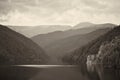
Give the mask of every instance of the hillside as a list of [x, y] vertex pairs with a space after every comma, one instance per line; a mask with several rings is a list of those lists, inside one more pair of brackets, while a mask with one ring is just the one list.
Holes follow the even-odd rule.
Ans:
[[[55, 64], [58, 63], [58, 64], [60, 63], [56, 61], [61, 61], [61, 57], [62, 57], [68, 53], [75, 50], [76, 49], [85, 45], [89, 42], [104, 34], [110, 30], [114, 25], [112, 24], [99, 24], [101, 25], [91, 26], [86, 28], [76, 29], [64, 31], [58, 31], [46, 34], [43, 34], [33, 37], [32, 40], [43, 47], [43, 48], [51, 58], [53, 63]], [[109, 25], [111, 26], [108, 26]]]
[[43, 47], [43, 48], [49, 45], [50, 45], [50, 44], [63, 39], [69, 37], [73, 37], [71, 36], [86, 34], [99, 29], [110, 28], [111, 28], [116, 25], [108, 23], [106, 24], [100, 24], [91, 26], [87, 26], [84, 28], [74, 29], [74, 26], [73, 29], [71, 29], [63, 31], [57, 31], [45, 34], [40, 34], [36, 36], [32, 37], [32, 40]]
[[59, 56], [74, 50], [77, 48], [82, 46], [86, 44], [100, 36], [104, 34], [110, 30], [110, 28], [105, 28], [107, 29], [100, 29], [86, 34], [82, 34], [73, 36], [58, 40], [52, 43], [45, 47], [45, 50], [50, 53], [51, 53], [50, 56], [52, 53], [53, 56], [57, 55], [55, 56]]
[[120, 65], [120, 53], [119, 55], [120, 49], [120, 26], [116, 27], [108, 32], [104, 35], [94, 40], [88, 44], [83, 47], [78, 49], [73, 52], [71, 52], [71, 55], [64, 57], [64, 59], [63, 60], [71, 63], [72, 64], [88, 63], [89, 63], [89, 61], [93, 63], [99, 63], [104, 64], [104, 67], [113, 67], [113, 66], [115, 67], [116, 65]]
[[41, 64], [46, 63], [47, 59], [47, 55], [46, 57], [45, 53], [42, 48], [41, 49], [38, 45], [28, 38], [27, 38], [24, 36], [6, 27], [7, 26], [0, 25], [0, 64], [4, 64], [8, 65], [11, 64], [9, 65], [14, 64]]

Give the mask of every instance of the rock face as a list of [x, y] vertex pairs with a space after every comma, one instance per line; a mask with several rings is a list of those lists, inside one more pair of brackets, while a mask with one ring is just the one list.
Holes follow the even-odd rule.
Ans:
[[113, 41], [107, 42], [102, 43], [102, 44], [99, 49], [98, 54], [92, 55], [88, 55], [86, 64], [89, 65], [99, 64], [103, 64], [105, 68], [106, 67], [110, 67], [108, 68], [115, 67], [119, 67], [120, 65], [120, 58], [119, 60], [120, 56], [120, 35], [119, 37], [115, 37], [115, 39], [111, 40]]
[[111, 67], [120, 66], [120, 58], [119, 60], [120, 56], [120, 36], [116, 37], [114, 38], [116, 39], [111, 40], [113, 41], [103, 43], [101, 46], [96, 58], [96, 63], [102, 63], [106, 66], [104, 67]]
[[45, 63], [47, 59], [46, 60], [47, 56], [45, 54], [45, 53], [42, 48], [41, 49], [38, 45], [28, 38], [6, 27], [7, 26], [0, 25], [0, 64], [4, 65], [21, 64], [41, 64]]
[[[104, 35], [95, 40], [94, 40], [85, 46], [79, 49], [78, 49], [71, 53], [71, 54], [68, 58], [68, 60], [72, 62], [72, 64], [74, 64], [87, 63], [88, 65], [91, 64], [103, 64], [104, 67], [110, 67], [108, 68], [115, 67], [120, 67], [120, 26], [118, 26], [112, 29], [112, 30], [108, 32]], [[75, 59], [74, 56], [77, 56]]]
[[89, 55], [87, 56], [87, 60], [86, 64], [91, 65], [92, 63], [93, 65], [96, 57], [96, 55]]

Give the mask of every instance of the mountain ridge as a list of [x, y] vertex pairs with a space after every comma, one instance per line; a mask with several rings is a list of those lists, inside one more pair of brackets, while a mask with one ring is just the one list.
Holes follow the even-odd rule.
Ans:
[[98, 25], [90, 26], [89, 27], [77, 29], [71, 29], [64, 31], [57, 31], [45, 34], [40, 34], [36, 36], [32, 37], [32, 40], [38, 44], [43, 46], [44, 47], [47, 45], [60, 39], [62, 39], [72, 36], [81, 34], [85, 34], [89, 33], [98, 29], [110, 27], [112, 28], [112, 27], [116, 25], [113, 24], [102, 24]]
[[41, 64], [46, 63], [47, 59], [46, 60], [47, 56], [42, 48], [35, 43], [33, 41], [26, 37], [12, 30], [5, 26], [1, 25], [0, 26], [0, 37], [1, 35], [0, 40], [0, 64], [4, 64], [8, 65], [11, 64], [9, 65], [16, 64]]
[[53, 58], [53, 60], [54, 62], [54, 58], [58, 57], [57, 58], [59, 59], [64, 55], [71, 51], [76, 50], [74, 49], [79, 48], [80, 45], [81, 47], [86, 44], [90, 41], [98, 37], [103, 34], [104, 34], [113, 28], [113, 26], [114, 26], [116, 25], [107, 26], [110, 24], [103, 24], [105, 25], [101, 24], [103, 25], [98, 25], [93, 27], [80, 29], [76, 29], [64, 31], [58, 31], [46, 34], [42, 34], [41, 36], [41, 34], [32, 38], [33, 41], [40, 45], [43, 45], [41, 46], [45, 49], [43, 50], [46, 50], [47, 54]]
[[42, 25], [38, 26], [9, 26], [11, 29], [16, 31], [26, 36], [26, 37], [30, 37], [30, 38], [39, 34], [45, 34], [56, 31], [62, 31], [67, 30], [71, 28], [71, 26], [67, 25]]

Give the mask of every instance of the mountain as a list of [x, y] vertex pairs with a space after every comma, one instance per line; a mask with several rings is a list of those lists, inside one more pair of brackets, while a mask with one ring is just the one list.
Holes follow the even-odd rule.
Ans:
[[71, 28], [71, 26], [67, 25], [42, 25], [38, 26], [9, 26], [10, 28], [28, 37], [32, 37], [37, 35], [40, 34], [44, 34], [56, 31], [62, 31], [67, 30]]
[[88, 22], [84, 22], [80, 23], [75, 26], [74, 25], [74, 29], [85, 28], [85, 27], [94, 26], [95, 24]]
[[28, 38], [12, 30], [5, 26], [1, 25], [0, 26], [0, 64], [10, 65], [15, 64], [42, 64], [46, 63], [47, 59], [48, 58], [43, 49], [31, 40]]
[[95, 39], [104, 34], [110, 30], [110, 28], [105, 28], [107, 29], [101, 29], [94, 31], [93, 32], [82, 35], [80, 34], [81, 35], [77, 35], [73, 36], [58, 40], [50, 44], [44, 48], [50, 57], [51, 55], [52, 57], [53, 58], [58, 58], [58, 59], [62, 57], [70, 52], [75, 50], [76, 49], [85, 45], [91, 41]]
[[[110, 24], [100, 24], [102, 25], [97, 25], [93, 27], [88, 28], [76, 29], [64, 31], [58, 31], [46, 34], [41, 34], [36, 36], [32, 38], [33, 41], [42, 46], [49, 56], [51, 56], [53, 62], [54, 60], [54, 63], [58, 63], [57, 60], [58, 59], [59, 59], [66, 54], [72, 51], [73, 51], [81, 46], [82, 46], [93, 40], [109, 31], [112, 28], [114, 28], [112, 27], [116, 25], [112, 25], [108, 27], [105, 26]], [[99, 26], [101, 27], [96, 27]]]
[[96, 25], [83, 28], [78, 29], [74, 29], [74, 27], [71, 29], [63, 31], [57, 31], [45, 34], [40, 34], [33, 37], [32, 38], [33, 41], [40, 45], [42, 45], [42, 47], [45, 47], [52, 43], [56, 42], [55, 41], [63, 39], [69, 37], [82, 34], [86, 34], [96, 30], [98, 29], [109, 28], [110, 27], [111, 28], [116, 25], [108, 23], [106, 24], [100, 24]]
[[120, 26], [118, 26], [114, 28], [105, 34], [96, 39], [92, 41], [88, 44], [83, 47], [81, 47], [72, 52], [71, 53], [69, 56], [64, 57], [64, 60], [68, 62], [72, 62], [72, 64], [78, 64], [83, 63], [92, 64], [90, 63], [95, 64], [103, 64], [104, 67], [110, 68], [115, 67], [113, 68], [118, 67], [120, 67]]

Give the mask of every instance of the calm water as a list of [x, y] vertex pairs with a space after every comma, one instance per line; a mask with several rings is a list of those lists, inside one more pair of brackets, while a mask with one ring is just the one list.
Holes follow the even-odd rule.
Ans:
[[55, 66], [57, 65], [51, 66], [52, 65], [46, 66], [42, 66], [36, 65], [38, 66], [34, 65], [36, 66], [1, 66], [0, 69], [0, 80], [120, 80], [120, 70], [108, 69], [104, 69], [100, 66], [92, 67], [87, 66], [89, 67], [72, 66], [68, 65], [69, 66]]

